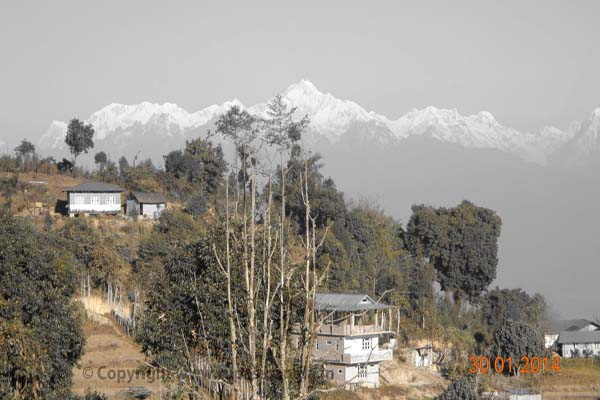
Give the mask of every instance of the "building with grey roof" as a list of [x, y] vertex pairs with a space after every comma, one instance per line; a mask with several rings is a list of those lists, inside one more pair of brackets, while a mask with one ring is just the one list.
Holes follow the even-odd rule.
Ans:
[[574, 357], [600, 357], [600, 330], [595, 330], [591, 331], [564, 331], [559, 334], [558, 343], [561, 348], [563, 357], [571, 358]]
[[119, 193], [124, 191], [124, 189], [112, 184], [101, 182], [85, 182], [64, 190], [68, 193]]
[[65, 190], [68, 198], [68, 212], [70, 216], [86, 215], [109, 214], [114, 215], [119, 214], [121, 207], [121, 199], [120, 194], [125, 190], [115, 185], [101, 182], [86, 182], [72, 187]]
[[313, 357], [317, 360], [324, 362], [324, 371], [327, 379], [338, 386], [350, 387], [355, 386], [378, 387], [379, 383], [380, 364], [385, 361], [392, 360], [399, 320], [398, 307], [383, 304], [376, 301], [366, 294], [317, 293], [315, 299], [315, 309], [320, 322], [317, 332]]
[[157, 220], [166, 208], [166, 198], [163, 193], [155, 192], [148, 192], [132, 191], [127, 201], [127, 215], [133, 217], [138, 216]]
[[594, 331], [600, 329], [600, 324], [594, 322], [586, 319], [569, 319], [567, 320], [550, 320], [544, 321], [540, 324], [544, 334], [546, 348], [557, 347], [559, 337], [562, 332], [585, 332]]

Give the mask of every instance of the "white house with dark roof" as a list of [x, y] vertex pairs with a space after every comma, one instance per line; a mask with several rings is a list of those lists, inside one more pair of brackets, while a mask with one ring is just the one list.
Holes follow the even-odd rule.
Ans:
[[558, 344], [561, 333], [566, 332], [588, 332], [595, 331], [600, 329], [600, 324], [584, 319], [570, 319], [568, 320], [553, 320], [543, 321], [541, 325], [544, 335], [546, 348], [551, 348]]
[[144, 192], [132, 191], [129, 196], [127, 203], [127, 216], [137, 216], [154, 219], [158, 219], [166, 207], [166, 199], [164, 193], [152, 192]]
[[392, 360], [397, 327], [393, 326], [393, 318], [397, 316], [398, 308], [376, 302], [367, 295], [363, 294], [349, 294], [317, 293], [315, 301], [317, 316], [321, 322], [317, 330], [317, 336], [313, 355], [315, 359], [323, 362], [325, 378], [339, 386], [358, 386], [375, 387], [379, 386], [380, 364], [384, 361]]
[[117, 186], [111, 184], [98, 182], [87, 182], [75, 186], [65, 190], [68, 197], [68, 212], [70, 216], [82, 215], [111, 214], [115, 215], [119, 213], [121, 209], [121, 199], [120, 194], [125, 190]]
[[559, 333], [558, 343], [561, 348], [561, 352], [562, 356], [567, 358], [586, 357], [600, 357], [600, 330], [593, 330], [591, 331], [567, 331]]

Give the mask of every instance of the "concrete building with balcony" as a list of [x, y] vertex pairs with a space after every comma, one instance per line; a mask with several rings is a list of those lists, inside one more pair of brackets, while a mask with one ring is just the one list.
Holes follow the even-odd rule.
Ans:
[[363, 294], [347, 294], [317, 293], [315, 301], [315, 306], [319, 322], [313, 355], [315, 359], [323, 362], [325, 377], [335, 385], [348, 387], [355, 386], [375, 387], [379, 386], [380, 364], [393, 359], [393, 350], [395, 346], [398, 320], [398, 308], [376, 302], [367, 295]]

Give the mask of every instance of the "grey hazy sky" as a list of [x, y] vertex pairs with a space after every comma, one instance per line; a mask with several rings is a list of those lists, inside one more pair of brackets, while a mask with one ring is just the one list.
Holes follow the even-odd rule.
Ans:
[[111, 102], [134, 103], [144, 100], [176, 103], [191, 111], [236, 97], [246, 104], [263, 101], [302, 77], [310, 79], [322, 90], [355, 102], [395, 119], [411, 109], [432, 105], [473, 113], [484, 109], [492, 112], [501, 123], [530, 131], [548, 124], [564, 127], [572, 120], [585, 118], [600, 102], [600, 1], [512, 1], [366, 2], [334, 1], [271, 2], [61, 1], [3, 1], [0, 12], [0, 138], [12, 143], [24, 135], [36, 139], [52, 119], [87, 118], [92, 112]]

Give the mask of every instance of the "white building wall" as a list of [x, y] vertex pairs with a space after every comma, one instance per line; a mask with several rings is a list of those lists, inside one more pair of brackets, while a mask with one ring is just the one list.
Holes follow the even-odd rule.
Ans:
[[[368, 354], [373, 350], [378, 350], [379, 344], [379, 340], [378, 336], [370, 336], [372, 337], [364, 336], [359, 337], [344, 337], [344, 353], [347, 353], [355, 355]], [[370, 347], [363, 349], [363, 339], [370, 342]]]
[[[319, 359], [328, 361], [339, 362], [343, 360], [343, 354], [350, 354], [358, 356], [363, 355], [368, 355], [375, 351], [379, 351], [379, 343], [378, 336], [342, 337], [319, 335], [316, 340], [318, 344], [315, 349], [314, 356]], [[379, 362], [372, 362], [361, 364], [325, 364], [325, 370], [326, 378], [332, 380], [335, 385], [356, 385], [368, 387], [377, 387], [379, 383]], [[364, 372], [359, 377], [359, 365], [366, 367], [366, 377]], [[363, 339], [371, 345], [367, 348], [363, 348]]]
[[68, 194], [69, 196], [69, 213], [109, 213], [118, 214], [121, 208], [120, 193], [104, 193], [72, 192]]
[[[370, 363], [372, 364], [352, 365], [344, 365], [345, 373], [345, 383], [351, 385], [358, 385], [366, 387], [378, 387], [379, 383], [379, 363]], [[366, 377], [363, 373], [360, 377], [359, 375], [359, 368], [363, 368], [361, 367], [366, 367]]]
[[594, 331], [598, 329], [596, 325], [592, 324], [589, 324], [587, 325], [581, 329], [580, 330], [581, 332], [585, 332]]
[[140, 205], [142, 210], [141, 213], [142, 216], [152, 218], [158, 218], [165, 208], [165, 204], [153, 204], [143, 203]]
[[558, 340], [559, 334], [546, 334], [544, 335], [545, 339], [545, 347], [548, 348], [552, 347], [556, 342]]
[[600, 355], [600, 343], [589, 343], [585, 344], [562, 344], [562, 355], [566, 358], [570, 358], [574, 357], [574, 352], [576, 348], [578, 352], [577, 357], [584, 357], [584, 351], [592, 352], [593, 355]]
[[[379, 336], [343, 337], [324, 335], [319, 335], [316, 339], [315, 348], [313, 354], [315, 358], [332, 361], [342, 361], [342, 354], [361, 355], [367, 355], [379, 350]], [[363, 340], [370, 344], [363, 349]]]
[[[324, 366], [326, 377], [328, 379], [338, 386], [348, 386], [378, 387], [379, 383], [379, 378], [380, 372], [379, 363], [371, 363], [367, 364], [328, 364]], [[359, 377], [359, 367], [363, 372]], [[364, 366], [366, 370], [362, 369]]]

